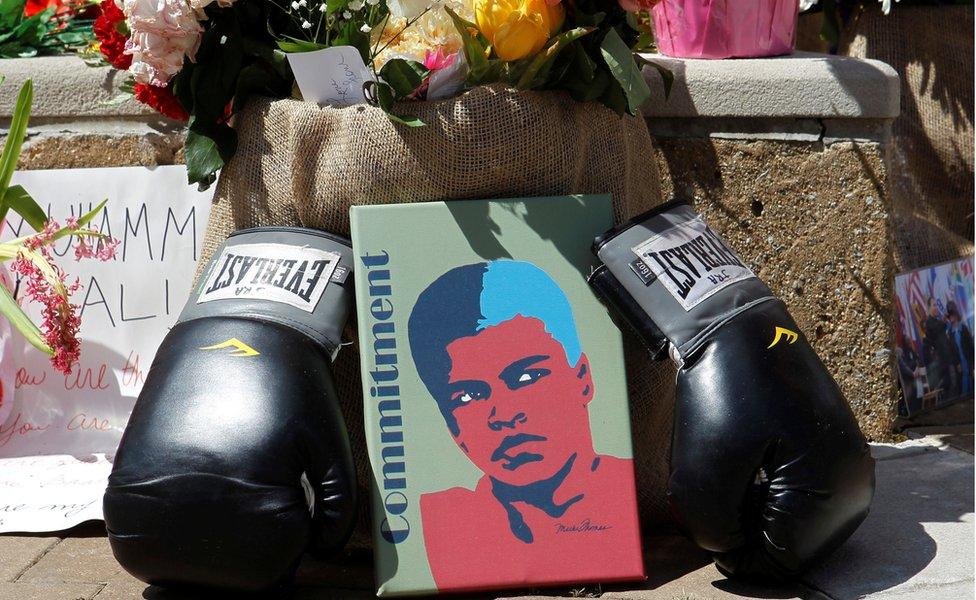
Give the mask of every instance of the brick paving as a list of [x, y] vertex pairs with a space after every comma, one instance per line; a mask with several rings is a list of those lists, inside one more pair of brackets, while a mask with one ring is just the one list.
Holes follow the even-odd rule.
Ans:
[[[798, 583], [777, 588], [751, 586], [727, 580], [715, 569], [707, 555], [677, 534], [645, 539], [648, 580], [642, 585], [629, 584], [505, 592], [511, 598], [599, 597], [611, 600], [725, 600], [743, 598], [826, 600], [867, 596], [873, 599], [904, 597], [923, 598], [972, 597], [973, 492], [972, 425], [968, 428], [949, 428], [899, 445], [877, 445], [872, 450], [878, 462], [879, 493], [868, 521], [837, 554]], [[148, 586], [125, 573], [113, 558], [101, 523], [90, 523], [58, 534], [0, 535], [0, 600], [211, 600], [214, 593], [191, 593]], [[348, 553], [338, 561], [322, 562], [307, 558], [300, 566], [291, 598], [295, 600], [373, 599], [371, 554], [361, 551]]]
[[[100, 524], [89, 524], [61, 533], [62, 537], [0, 536], [0, 600], [133, 600], [200, 600], [214, 598], [212, 593], [190, 593], [148, 586], [125, 573], [114, 560]], [[757, 588], [729, 582], [713, 567], [707, 556], [680, 536], [650, 538], [647, 542], [649, 581], [638, 590], [631, 584], [510, 592], [510, 597], [526, 600], [533, 597], [551, 599], [553, 595], [576, 597], [633, 598], [658, 598], [690, 600], [754, 597], [797, 598], [820, 598], [810, 590], [797, 586], [778, 588]], [[374, 599], [371, 559], [367, 552], [349, 553], [337, 562], [319, 562], [309, 557], [300, 565], [291, 599], [296, 600]], [[708, 595], [702, 595], [701, 589], [709, 589]]]

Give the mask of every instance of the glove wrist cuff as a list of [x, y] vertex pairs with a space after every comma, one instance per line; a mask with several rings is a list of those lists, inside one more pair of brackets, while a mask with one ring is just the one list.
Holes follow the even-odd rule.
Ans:
[[654, 360], [663, 360], [667, 355], [670, 342], [653, 320], [648, 317], [640, 317], [644, 314], [640, 305], [620, 283], [604, 264], [591, 273], [587, 280], [594, 291], [603, 302], [612, 305], [616, 310], [612, 311], [612, 315], [622, 330], [630, 330], [635, 334], [652, 356]]
[[680, 356], [685, 356], [716, 328], [743, 309], [772, 295], [770, 291], [724, 241], [686, 203], [672, 201], [630, 220], [597, 239], [594, 244], [594, 251], [610, 273], [595, 273], [590, 282], [595, 290], [630, 323], [652, 322], [657, 335], [642, 337], [653, 339], [650, 350], [657, 355], [660, 351], [658, 338], [663, 337], [674, 346]]
[[341, 335], [354, 301], [352, 286], [352, 251], [350, 242], [344, 238], [316, 230], [284, 227], [264, 227], [243, 230], [233, 233], [217, 250], [195, 286], [178, 322], [211, 317], [230, 317], [274, 323], [297, 330], [320, 344], [333, 359], [340, 345]]

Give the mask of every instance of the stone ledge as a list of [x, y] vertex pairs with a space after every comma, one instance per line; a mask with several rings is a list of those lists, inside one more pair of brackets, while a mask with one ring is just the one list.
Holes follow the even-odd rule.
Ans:
[[[894, 119], [899, 113], [899, 78], [891, 67], [881, 61], [799, 52], [791, 56], [766, 59], [710, 60], [678, 59], [655, 54], [642, 55], [670, 69], [676, 78], [671, 95], [665, 101], [661, 79], [654, 68], [645, 67], [644, 73], [652, 88], [653, 98], [644, 108], [647, 117], [687, 118], [693, 117], [778, 118], [782, 117]], [[34, 118], [56, 120], [77, 117], [157, 117], [151, 109], [131, 99], [115, 102], [123, 74], [109, 67], [90, 67], [76, 55], [38, 58], [0, 60], [0, 72], [8, 79], [0, 88], [0, 118], [9, 117], [20, 85], [30, 76], [35, 81]]]
[[7, 78], [0, 88], [0, 119], [9, 119], [22, 83], [30, 77], [34, 82], [34, 98], [32, 112], [32, 123], [111, 117], [137, 118], [141, 120], [160, 120], [155, 111], [131, 98], [115, 101], [121, 93], [118, 87], [125, 75], [110, 67], [90, 67], [78, 56], [57, 56], [22, 59], [0, 59], [0, 73]]
[[790, 56], [760, 59], [710, 60], [673, 58], [657, 54], [645, 54], [641, 56], [667, 68], [674, 74], [674, 84], [669, 98], [665, 100], [662, 80], [655, 68], [645, 65], [644, 74], [652, 89], [652, 98], [642, 109], [647, 118], [735, 118], [758, 119], [794, 118], [833, 119], [893, 119], [899, 115], [899, 77], [893, 68], [880, 61], [801, 52]]

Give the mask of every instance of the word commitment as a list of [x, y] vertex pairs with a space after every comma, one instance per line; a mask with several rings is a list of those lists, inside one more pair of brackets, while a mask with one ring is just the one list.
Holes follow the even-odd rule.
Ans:
[[406, 468], [401, 401], [400, 396], [396, 330], [393, 320], [394, 306], [391, 300], [392, 288], [388, 252], [384, 250], [379, 254], [364, 254], [359, 257], [367, 270], [368, 293], [371, 300], [369, 314], [372, 318], [373, 354], [370, 375], [373, 384], [369, 390], [370, 395], [377, 403], [381, 449], [384, 507], [387, 515], [380, 524], [381, 535], [388, 543], [399, 544], [406, 540], [410, 532], [410, 525], [404, 514], [408, 507], [408, 499], [402, 491], [407, 488]]

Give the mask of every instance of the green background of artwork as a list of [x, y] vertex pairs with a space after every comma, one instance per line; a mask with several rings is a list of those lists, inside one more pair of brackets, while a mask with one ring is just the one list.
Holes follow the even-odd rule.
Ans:
[[474, 489], [481, 474], [456, 446], [433, 399], [417, 375], [409, 349], [407, 327], [410, 311], [420, 293], [437, 277], [456, 266], [500, 258], [530, 261], [547, 272], [564, 290], [572, 306], [581, 346], [591, 362], [595, 395], [588, 408], [595, 449], [598, 453], [632, 459], [628, 406], [621, 335], [604, 308], [590, 290], [584, 278], [597, 263], [590, 250], [593, 238], [613, 226], [610, 196], [565, 196], [561, 197], [485, 201], [477, 200], [398, 205], [352, 207], [351, 213], [358, 320], [364, 389], [366, 437], [374, 473], [382, 473], [376, 403], [369, 393], [374, 356], [366, 269], [358, 256], [390, 253], [389, 271], [395, 324], [404, 438], [408, 508], [402, 515], [410, 524], [409, 537], [395, 546], [380, 538], [377, 526], [386, 513], [376, 484], [382, 485], [382, 475], [373, 481], [374, 535], [377, 586], [383, 596], [437, 591], [426, 560], [419, 506], [420, 494], [458, 486]]

